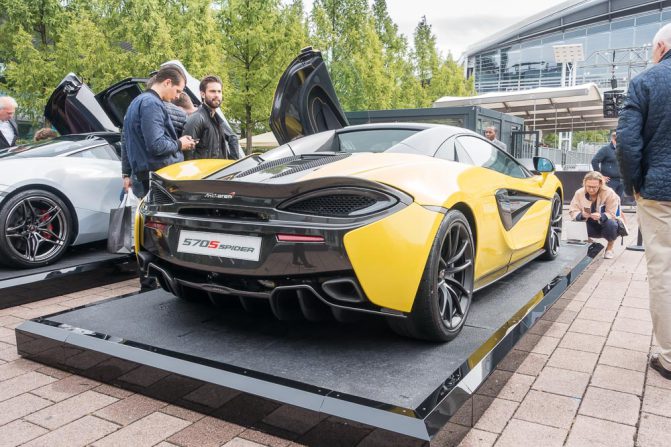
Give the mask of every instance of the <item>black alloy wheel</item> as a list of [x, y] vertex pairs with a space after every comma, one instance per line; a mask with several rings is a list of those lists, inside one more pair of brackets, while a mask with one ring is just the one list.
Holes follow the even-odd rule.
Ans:
[[0, 211], [0, 251], [4, 263], [14, 267], [31, 268], [40, 267], [57, 261], [65, 252], [70, 242], [72, 230], [72, 221], [69, 209], [59, 197], [49, 191], [39, 190], [25, 190], [9, 198]]
[[562, 202], [559, 194], [555, 193], [552, 200], [550, 220], [544, 245], [545, 252], [541, 255], [541, 259], [546, 260], [554, 260], [559, 254], [563, 217], [563, 211]]
[[471, 305], [474, 281], [474, 257], [475, 251], [471, 229], [464, 215], [456, 209], [448, 212], [439, 229], [433, 244], [413, 307], [411, 314], [405, 318], [388, 318], [388, 322], [394, 331], [405, 336], [436, 341], [449, 341], [456, 337], [464, 326]]

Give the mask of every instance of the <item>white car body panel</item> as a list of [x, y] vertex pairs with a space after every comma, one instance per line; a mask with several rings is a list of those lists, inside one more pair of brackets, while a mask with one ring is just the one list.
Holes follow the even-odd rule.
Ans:
[[110, 209], [119, 207], [119, 196], [123, 183], [121, 176], [121, 161], [76, 157], [58, 156], [45, 158], [19, 158], [0, 160], [0, 177], [3, 183], [10, 185], [5, 191], [6, 195], [0, 199], [4, 201], [6, 197], [18, 190], [47, 188], [61, 192], [75, 209], [78, 228], [77, 236], [72, 245], [107, 239]]

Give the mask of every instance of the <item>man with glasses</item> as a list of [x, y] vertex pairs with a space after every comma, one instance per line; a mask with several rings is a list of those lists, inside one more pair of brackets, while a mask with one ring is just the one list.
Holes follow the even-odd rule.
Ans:
[[181, 94], [184, 88], [186, 76], [179, 67], [167, 65], [161, 68], [154, 77], [150, 88], [133, 99], [126, 113], [123, 128], [123, 141], [124, 149], [130, 168], [130, 178], [124, 173], [124, 186], [126, 190], [131, 184], [134, 195], [141, 198], [147, 194], [149, 186], [149, 173], [169, 165], [185, 160], [182, 151], [192, 150], [195, 146], [195, 142], [189, 135], [178, 137], [165, 105], [163, 101], [171, 101]]
[[618, 236], [618, 224], [616, 218], [619, 201], [617, 194], [609, 187], [605, 185], [603, 174], [592, 170], [586, 174], [583, 180], [583, 187], [576, 191], [569, 207], [569, 214], [574, 221], [586, 221], [588, 238], [606, 238], [607, 244], [604, 259], [610, 259], [614, 257], [613, 249], [614, 243]]

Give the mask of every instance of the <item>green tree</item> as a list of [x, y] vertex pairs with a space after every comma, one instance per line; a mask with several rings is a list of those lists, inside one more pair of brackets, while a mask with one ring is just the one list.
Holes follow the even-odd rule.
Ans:
[[404, 35], [399, 33], [398, 28], [389, 15], [386, 0], [374, 0], [372, 8], [375, 24], [375, 28], [382, 45], [384, 66], [384, 70], [390, 82], [389, 89], [389, 102], [391, 108], [402, 108], [419, 107], [422, 102], [423, 93], [418, 79], [414, 76], [412, 63], [410, 59], [410, 53], [407, 40]]
[[218, 18], [232, 91], [226, 101], [232, 117], [239, 120], [243, 137], [246, 138], [246, 152], [251, 151], [251, 138], [256, 129], [265, 129], [267, 124], [275, 88], [281, 72], [305, 43], [307, 32], [303, 18], [302, 2], [297, 1], [287, 6], [281, 6], [279, 0], [226, 0], [219, 3], [220, 11]]
[[345, 110], [353, 110], [387, 108], [391, 105], [391, 93], [393, 81], [385, 71], [385, 63], [382, 53], [382, 43], [375, 27], [375, 22], [366, 0], [318, 0], [314, 3], [311, 17], [312, 27], [312, 39], [316, 47], [322, 50], [329, 67], [330, 74], [341, 104]]
[[439, 67], [440, 59], [436, 44], [436, 38], [432, 31], [432, 27], [427, 21], [426, 16], [423, 16], [416, 28], [414, 34], [414, 56], [416, 73], [423, 87], [428, 87], [432, 80], [434, 73]]
[[415, 48], [414, 56], [416, 72], [423, 90], [423, 96], [421, 101], [422, 107], [430, 107], [434, 101], [443, 96], [467, 96], [475, 94], [475, 90], [473, 80], [467, 80], [461, 67], [455, 62], [449, 53], [444, 60], [436, 45], [436, 38], [431, 29], [431, 26], [423, 16], [415, 30], [414, 38]]
[[0, 27], [0, 58], [5, 66], [2, 76], [3, 81], [1, 87], [16, 97], [22, 114], [36, 119], [41, 115], [49, 91], [55, 87], [54, 61], [51, 54], [68, 23], [67, 10], [58, 0], [39, 0], [28, 2], [21, 0], [0, 0], [0, 9], [2, 16]]

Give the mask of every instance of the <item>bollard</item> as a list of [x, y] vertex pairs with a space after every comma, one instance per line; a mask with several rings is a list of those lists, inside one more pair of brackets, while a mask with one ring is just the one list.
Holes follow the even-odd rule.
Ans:
[[636, 245], [631, 245], [625, 248], [628, 250], [637, 251], [644, 251], [644, 248], [642, 239], [642, 235], [639, 226], [638, 232]]

